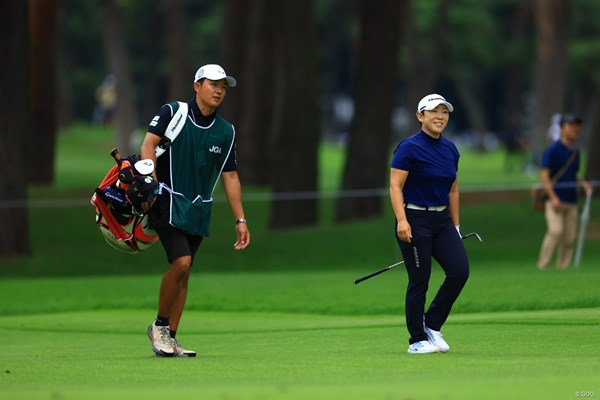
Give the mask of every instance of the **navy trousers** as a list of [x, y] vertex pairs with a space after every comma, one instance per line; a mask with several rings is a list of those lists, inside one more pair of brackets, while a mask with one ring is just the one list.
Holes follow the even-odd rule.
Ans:
[[[409, 209], [405, 209], [408, 222], [411, 226], [412, 238], [412, 243], [407, 243], [399, 240], [395, 231], [395, 236], [403, 256], [404, 262], [408, 275], [408, 284], [405, 303], [407, 328], [410, 334], [409, 344], [428, 339], [423, 327], [424, 320], [429, 328], [440, 331], [450, 313], [452, 307], [463, 288], [469, 276], [469, 263], [465, 248], [459, 235], [454, 226], [447, 210], [441, 211], [425, 211]], [[432, 258], [436, 260], [445, 272], [445, 279], [425, 314], [426, 294], [428, 289], [431, 272]]]

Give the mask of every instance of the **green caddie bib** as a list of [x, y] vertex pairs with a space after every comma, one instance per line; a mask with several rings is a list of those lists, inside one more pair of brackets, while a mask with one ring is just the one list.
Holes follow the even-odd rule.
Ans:
[[172, 187], [163, 186], [170, 194], [170, 224], [187, 233], [202, 236], [209, 236], [211, 213], [213, 201], [212, 195], [229, 154], [232, 150], [235, 136], [234, 127], [218, 115], [209, 127], [201, 127], [195, 124], [191, 119], [187, 118], [183, 129], [168, 149], [170, 153], [170, 166]]

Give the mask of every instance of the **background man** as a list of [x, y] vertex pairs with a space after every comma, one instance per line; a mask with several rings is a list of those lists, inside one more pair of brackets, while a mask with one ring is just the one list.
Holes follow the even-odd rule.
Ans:
[[585, 181], [577, 177], [580, 164], [580, 155], [574, 144], [578, 138], [582, 121], [579, 117], [569, 114], [563, 114], [560, 120], [560, 139], [551, 144], [543, 153], [542, 161], [541, 180], [548, 196], [545, 207], [545, 216], [547, 224], [547, 231], [542, 244], [538, 261], [538, 269], [544, 269], [549, 267], [555, 249], [558, 245], [557, 266], [563, 269], [569, 266], [573, 253], [573, 248], [577, 233], [577, 221], [578, 217], [577, 204], [577, 184], [583, 187], [587, 194], [592, 192], [592, 187]]

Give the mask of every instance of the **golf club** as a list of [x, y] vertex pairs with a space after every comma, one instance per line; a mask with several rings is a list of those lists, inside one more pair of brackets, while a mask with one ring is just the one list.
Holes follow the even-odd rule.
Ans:
[[403, 263], [405, 261], [401, 261], [394, 264], [388, 266], [377, 271], [371, 273], [358, 279], [354, 280], [354, 284], [357, 284], [363, 281], [380, 274], [389, 270], [394, 267]]
[[474, 236], [475, 236], [480, 243], [484, 242], [483, 241], [480, 235], [475, 232], [472, 232], [465, 235], [461, 235], [463, 236], [461, 237], [463, 240], [469, 237]]
[[[381, 269], [359, 278], [354, 280], [354, 284], [357, 284], [363, 281], [371, 278], [389, 270], [396, 266], [401, 264], [405, 261], [401, 261], [394, 264], [393, 264]], [[461, 238], [463, 240], [470, 237], [475, 236], [480, 243], [484, 242], [483, 241], [480, 235], [475, 232], [472, 232], [465, 235], [462, 235]]]

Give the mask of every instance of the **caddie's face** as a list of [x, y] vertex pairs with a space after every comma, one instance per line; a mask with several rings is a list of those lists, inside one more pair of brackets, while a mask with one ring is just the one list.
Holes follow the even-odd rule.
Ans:
[[426, 110], [418, 114], [417, 113], [417, 118], [421, 124], [424, 132], [436, 137], [440, 135], [446, 127], [449, 120], [449, 112], [448, 108], [444, 105], [439, 105], [431, 110]]
[[194, 82], [194, 88], [198, 99], [201, 105], [211, 108], [217, 108], [223, 101], [226, 95], [228, 86], [225, 79], [216, 81], [207, 79], [205, 79], [201, 82]]

